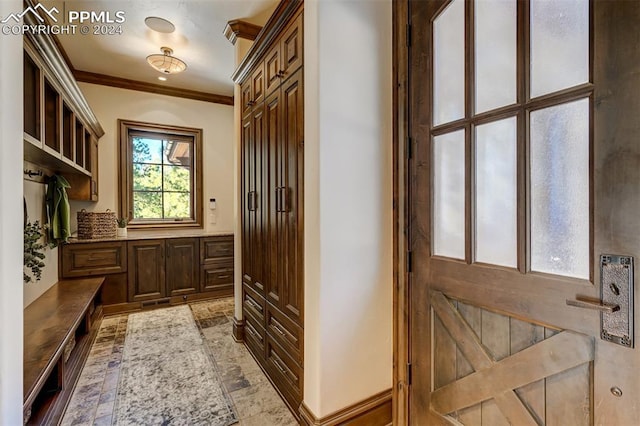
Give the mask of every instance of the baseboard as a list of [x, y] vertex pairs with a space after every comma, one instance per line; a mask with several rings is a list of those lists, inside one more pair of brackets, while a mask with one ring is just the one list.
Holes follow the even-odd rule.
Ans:
[[351, 426], [384, 426], [392, 424], [392, 391], [389, 389], [364, 400], [333, 413], [322, 418], [317, 418], [303, 402], [300, 407], [299, 411], [301, 416], [302, 424], [306, 426], [336, 426], [340, 425]]
[[233, 332], [232, 334], [235, 341], [239, 343], [243, 342], [245, 333], [244, 330], [245, 324], [244, 320], [238, 320], [234, 315], [233, 322]]

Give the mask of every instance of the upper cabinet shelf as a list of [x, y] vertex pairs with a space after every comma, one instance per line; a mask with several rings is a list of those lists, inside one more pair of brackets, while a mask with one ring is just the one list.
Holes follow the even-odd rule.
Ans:
[[98, 139], [104, 135], [104, 131], [95, 116], [79, 88], [70, 70], [54, 42], [48, 35], [25, 36], [24, 46], [24, 159], [64, 175], [71, 184], [68, 194], [71, 199], [97, 201], [98, 197]]

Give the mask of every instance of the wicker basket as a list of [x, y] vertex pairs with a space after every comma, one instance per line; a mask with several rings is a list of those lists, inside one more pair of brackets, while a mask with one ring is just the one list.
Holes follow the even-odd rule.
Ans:
[[88, 212], [84, 209], [83, 209], [77, 213], [78, 231], [78, 239], [97, 239], [112, 238], [116, 237], [116, 213], [108, 210], [105, 212]]

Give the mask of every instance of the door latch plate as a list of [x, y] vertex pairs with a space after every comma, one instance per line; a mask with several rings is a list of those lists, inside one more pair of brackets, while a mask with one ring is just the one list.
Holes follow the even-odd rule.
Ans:
[[604, 304], [617, 305], [621, 309], [610, 313], [605, 312], [601, 313], [601, 339], [630, 348], [634, 348], [634, 311], [633, 302], [634, 298], [633, 289], [633, 257], [614, 255], [602, 255], [600, 261], [601, 299]]

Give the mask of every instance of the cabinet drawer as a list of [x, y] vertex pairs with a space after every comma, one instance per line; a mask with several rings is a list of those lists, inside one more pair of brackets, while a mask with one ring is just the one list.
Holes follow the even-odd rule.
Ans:
[[201, 291], [209, 291], [229, 288], [233, 287], [234, 270], [232, 261], [218, 261], [207, 264], [203, 264], [201, 268]]
[[302, 369], [292, 358], [288, 356], [285, 350], [267, 334], [266, 341], [267, 345], [266, 354], [267, 369], [271, 374], [278, 388], [292, 406], [298, 406], [301, 398], [303, 386], [302, 373]]
[[252, 317], [247, 315], [245, 318], [245, 339], [249, 347], [253, 354], [263, 360], [265, 356], [265, 338], [266, 334], [262, 325], [257, 323]]
[[200, 249], [201, 257], [201, 263], [211, 263], [220, 260], [220, 258], [233, 258], [234, 250], [234, 245], [233, 236], [226, 237], [213, 237], [201, 238], [201, 245]]
[[112, 274], [127, 272], [127, 253], [125, 243], [117, 242], [112, 242], [108, 243], [68, 244], [61, 247], [62, 252], [61, 261], [61, 274], [63, 278], [79, 277], [86, 276]]
[[303, 344], [303, 330], [290, 319], [269, 303], [267, 303], [266, 322], [266, 330], [293, 358], [298, 364], [302, 364]]
[[248, 316], [252, 316], [255, 321], [259, 324], [264, 324], [265, 312], [265, 302], [263, 298], [256, 292], [251, 288], [245, 284], [243, 287], [243, 310], [244, 314]]

